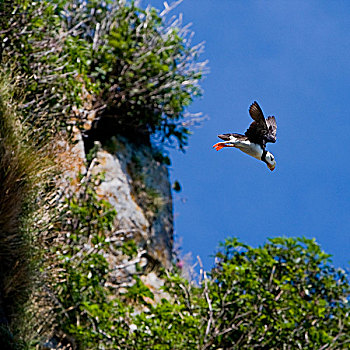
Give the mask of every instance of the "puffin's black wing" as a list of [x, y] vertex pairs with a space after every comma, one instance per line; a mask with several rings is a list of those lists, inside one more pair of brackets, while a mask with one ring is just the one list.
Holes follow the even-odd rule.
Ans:
[[268, 128], [262, 111], [260, 107], [256, 101], [250, 106], [249, 111], [249, 113], [251, 117], [254, 121], [253, 121], [248, 129], [245, 133], [245, 134], [249, 139], [251, 142], [259, 144], [264, 146], [266, 142], [266, 136], [268, 133]]
[[262, 111], [259, 105], [255, 100], [254, 102], [249, 108], [249, 113], [252, 119], [262, 126], [265, 126], [266, 129], [266, 126], [265, 119]]
[[277, 128], [275, 119], [274, 117], [270, 117], [266, 120], [260, 107], [256, 101], [249, 107], [249, 113], [254, 121], [253, 121], [248, 129], [245, 134], [251, 142], [259, 144], [264, 147], [267, 142], [276, 142], [276, 132]]

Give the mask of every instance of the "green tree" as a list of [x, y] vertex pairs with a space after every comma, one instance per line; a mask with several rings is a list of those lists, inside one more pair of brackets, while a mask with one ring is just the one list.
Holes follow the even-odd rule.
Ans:
[[211, 272], [209, 281], [203, 291], [207, 301], [206, 312], [202, 314], [206, 321], [206, 328], [201, 349], [250, 349], [254, 348], [265, 349], [349, 349], [350, 335], [349, 298], [350, 288], [348, 275], [340, 269], [336, 269], [331, 265], [330, 256], [324, 253], [315, 241], [304, 238], [274, 238], [262, 247], [252, 248], [233, 239], [227, 240], [223, 246], [223, 250], [217, 254], [218, 264]]

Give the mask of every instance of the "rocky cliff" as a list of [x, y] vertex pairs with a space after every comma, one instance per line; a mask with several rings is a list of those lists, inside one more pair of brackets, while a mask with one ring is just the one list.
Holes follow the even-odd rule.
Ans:
[[[80, 131], [75, 129], [75, 143], [62, 142], [62, 147], [59, 153], [59, 162], [63, 169], [62, 182], [61, 187], [64, 192], [64, 187], [74, 187], [80, 174], [99, 177], [101, 179], [96, 186], [96, 191], [99, 198], [108, 201], [116, 211], [116, 218], [114, 224], [116, 229], [110, 239], [115, 241], [133, 239], [142, 250], [139, 258], [144, 268], [150, 271], [159, 266], [168, 268], [171, 266], [173, 243], [173, 215], [171, 186], [169, 180], [168, 167], [157, 160], [158, 152], [151, 145], [131, 143], [127, 138], [120, 136], [113, 136], [102, 143], [96, 140], [92, 149], [87, 149]], [[122, 263], [118, 257], [111, 254], [108, 259], [112, 267]]]
[[103, 174], [104, 179], [97, 189], [99, 195], [110, 202], [117, 211], [118, 229], [130, 232], [138, 232], [140, 243], [147, 244], [147, 253], [154, 261], [168, 268], [171, 260], [173, 241], [173, 218], [171, 189], [167, 167], [154, 159], [154, 152], [151, 147], [143, 145], [134, 145], [124, 138], [112, 137], [109, 141], [108, 147], [98, 149], [96, 154], [95, 161], [90, 170], [96, 174]]

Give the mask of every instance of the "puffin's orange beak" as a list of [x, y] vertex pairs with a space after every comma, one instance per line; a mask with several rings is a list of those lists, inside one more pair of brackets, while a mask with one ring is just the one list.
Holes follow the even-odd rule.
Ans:
[[219, 142], [213, 145], [213, 148], [215, 148], [217, 152], [218, 151], [225, 147], [227, 147], [225, 143]]
[[275, 166], [269, 166], [268, 164], [268, 167], [272, 172], [275, 168]]

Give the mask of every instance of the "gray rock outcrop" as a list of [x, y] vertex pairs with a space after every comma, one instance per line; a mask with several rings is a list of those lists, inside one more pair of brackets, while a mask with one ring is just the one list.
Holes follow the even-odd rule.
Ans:
[[[167, 167], [154, 158], [155, 151], [150, 146], [133, 144], [123, 137], [112, 137], [104, 147], [98, 141], [95, 146], [96, 150], [88, 169], [84, 169], [86, 158], [83, 139], [76, 129], [74, 145], [67, 144], [61, 159], [65, 162], [65, 178], [70, 178], [70, 187], [74, 186], [74, 178], [78, 173], [100, 175], [103, 179], [97, 188], [97, 195], [111, 203], [117, 212], [116, 233], [112, 239], [118, 242], [118, 239], [133, 238], [137, 244], [143, 247], [145, 251], [144, 256], [147, 260], [144, 264], [165, 266], [169, 267], [171, 263], [173, 246], [173, 214], [171, 189]], [[112, 265], [120, 263], [118, 259], [109, 256], [109, 260]]]
[[109, 201], [117, 211], [118, 230], [138, 232], [147, 245], [147, 254], [165, 267], [169, 267], [172, 255], [173, 239], [173, 218], [171, 189], [167, 167], [154, 159], [152, 148], [147, 146], [139, 147], [130, 143], [124, 138], [113, 137], [107, 149], [100, 149], [96, 156], [96, 163], [91, 171], [95, 173], [103, 174], [104, 179], [97, 190], [98, 194]]

